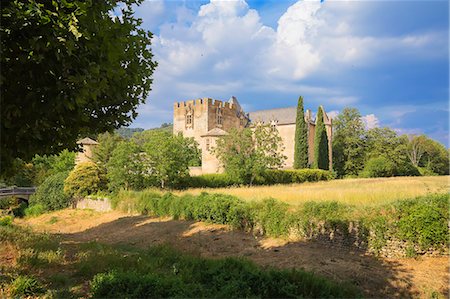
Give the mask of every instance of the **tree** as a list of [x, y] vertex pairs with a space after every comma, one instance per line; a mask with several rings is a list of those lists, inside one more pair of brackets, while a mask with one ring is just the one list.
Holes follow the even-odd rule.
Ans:
[[107, 168], [108, 188], [112, 191], [118, 191], [120, 188], [138, 190], [147, 186], [147, 184], [151, 177], [151, 168], [147, 154], [141, 150], [139, 146], [132, 142], [123, 141], [117, 145], [117, 146], [113, 151], [111, 157], [107, 163], [106, 168]]
[[176, 186], [178, 184], [184, 179], [189, 176], [189, 166], [192, 160], [198, 160], [198, 145], [193, 138], [184, 138], [181, 134], [177, 135], [173, 135], [171, 132], [163, 131], [153, 130], [151, 131], [143, 132], [141, 136], [135, 140], [145, 141], [143, 148], [148, 158], [150, 166], [150, 173], [160, 184], [161, 188]]
[[419, 136], [409, 136], [409, 141], [407, 147], [407, 155], [411, 162], [415, 167], [418, 167], [421, 159], [423, 155], [425, 152], [425, 148], [427, 140], [427, 137], [423, 135]]
[[373, 158], [384, 157], [394, 165], [395, 165], [393, 175], [398, 176], [420, 175], [418, 170], [411, 162], [407, 154], [408, 138], [406, 135], [398, 136], [396, 132], [389, 128], [385, 127], [383, 128], [376, 128], [370, 129], [367, 133], [367, 159], [369, 160]]
[[366, 136], [364, 125], [362, 121], [360, 112], [354, 108], [344, 108], [334, 120], [333, 125], [334, 134], [333, 137], [333, 169], [340, 178], [346, 175], [356, 176], [363, 169], [364, 165], [366, 145]]
[[59, 172], [48, 177], [44, 180], [42, 184], [38, 187], [36, 192], [30, 199], [30, 204], [34, 205], [39, 204], [43, 206], [45, 210], [55, 210], [65, 208], [70, 205], [71, 199], [68, 195], [64, 193], [64, 182], [68, 175], [68, 172]]
[[217, 140], [217, 145], [214, 152], [225, 168], [225, 170], [231, 177], [235, 177], [243, 183], [252, 185], [253, 181], [265, 171], [269, 168], [277, 168], [281, 167], [286, 157], [280, 153], [284, 150], [281, 145], [281, 138], [276, 130], [274, 130], [268, 126], [257, 125], [252, 132], [251, 128], [235, 129], [230, 130], [229, 134], [222, 137]]
[[[51, 1], [39, 0], [2, 1], [2, 14], [0, 60], [2, 66], [0, 78], [1, 92], [1, 169], [3, 173], [16, 156], [28, 161], [36, 154], [47, 154], [56, 153], [65, 148], [75, 149], [77, 137], [95, 134], [128, 125], [137, 116], [136, 107], [144, 102], [151, 88], [151, 76], [156, 66], [150, 47], [152, 34], [140, 28], [141, 20], [134, 17], [133, 12], [134, 4], [140, 4], [142, 0]], [[110, 17], [113, 11], [120, 3], [124, 3], [120, 17]]]
[[106, 185], [106, 180], [104, 175], [101, 171], [101, 168], [92, 162], [84, 162], [77, 165], [74, 170], [70, 172], [68, 176], [64, 182], [64, 191], [66, 195], [72, 198], [78, 199], [105, 189]]
[[328, 170], [329, 168], [329, 159], [328, 138], [323, 118], [324, 114], [322, 105], [318, 110], [316, 121], [315, 133], [314, 152], [314, 162], [313, 166], [316, 168]]
[[98, 135], [97, 140], [99, 144], [94, 148], [93, 153], [93, 161], [98, 165], [103, 168], [105, 168], [112, 155], [113, 152], [119, 143], [124, 140], [119, 134], [106, 132]]
[[295, 169], [306, 168], [308, 167], [308, 138], [307, 125], [305, 121], [304, 114], [303, 98], [300, 96], [298, 100], [296, 119], [296, 125], [294, 145], [295, 146], [294, 151], [294, 161], [293, 166]]
[[449, 175], [449, 150], [445, 148], [445, 146], [438, 142], [429, 138], [427, 138], [424, 143], [425, 152], [421, 160], [419, 165], [426, 168], [434, 173], [441, 175]]

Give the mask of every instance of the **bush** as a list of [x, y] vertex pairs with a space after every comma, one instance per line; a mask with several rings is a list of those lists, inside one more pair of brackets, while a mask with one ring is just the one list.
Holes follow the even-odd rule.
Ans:
[[65, 194], [64, 189], [64, 182], [68, 175], [68, 172], [61, 172], [50, 176], [46, 179], [43, 182], [37, 189], [36, 193], [30, 197], [30, 203], [36, 207], [28, 208], [30, 215], [38, 211], [42, 208], [45, 210], [56, 210], [68, 207], [71, 201], [70, 197]]
[[330, 180], [334, 178], [333, 172], [319, 169], [300, 169], [296, 170], [269, 170], [265, 172], [262, 176], [261, 181], [256, 182], [263, 185], [282, 184], [296, 183], [311, 182], [315, 182], [325, 180]]
[[396, 224], [397, 234], [398, 237], [413, 244], [419, 245], [420, 249], [426, 250], [431, 247], [440, 247], [448, 245], [448, 228], [449, 216], [448, 212], [449, 206], [448, 201], [450, 195], [430, 195], [430, 196], [415, 198], [417, 199], [399, 201], [394, 207], [396, 212], [394, 220]]
[[192, 188], [220, 188], [227, 187], [235, 185], [239, 185], [239, 181], [225, 173], [221, 173], [219, 174], [206, 174], [187, 178], [184, 183], [183, 183], [185, 187]]
[[418, 167], [418, 170], [421, 176], [436, 176], [439, 174], [437, 174], [427, 167]]
[[12, 224], [13, 218], [12, 216], [2, 216], [4, 217], [0, 217], [0, 226], [10, 226]]
[[12, 282], [9, 288], [10, 294], [13, 296], [33, 296], [37, 295], [42, 294], [44, 290], [40, 283], [33, 277], [31, 276], [19, 276]]
[[327, 298], [356, 297], [360, 295], [355, 288], [342, 283], [338, 284], [316, 275], [299, 270], [284, 271], [269, 269], [262, 270], [253, 263], [240, 259], [229, 258], [217, 260], [208, 260], [182, 256], [178, 253], [173, 252], [162, 256], [158, 254], [160, 265], [165, 268], [171, 268], [172, 272], [155, 274], [143, 274], [136, 271], [112, 271], [96, 275], [91, 282], [93, 298], [166, 298], [170, 297], [205, 298], [251, 298], [255, 297], [272, 298], [293, 298], [314, 297]]
[[271, 236], [278, 237], [283, 236], [287, 236], [289, 232], [289, 224], [288, 204], [280, 202], [274, 199], [266, 199], [261, 202], [257, 202], [253, 203], [251, 208], [252, 214], [254, 218], [253, 221], [261, 233]]
[[[253, 183], [255, 185], [262, 185], [285, 184], [309, 182], [315, 182], [325, 180], [330, 180], [334, 178], [333, 172], [329, 171], [317, 169], [280, 170], [275, 170], [267, 170], [261, 175], [257, 177]], [[193, 188], [220, 188], [239, 185], [241, 184], [239, 179], [232, 177], [225, 173], [220, 174], [208, 174], [197, 176], [187, 178], [182, 184], [184, 187]]]
[[25, 216], [32, 216], [30, 217], [38, 216], [42, 214], [47, 210], [42, 204], [37, 203], [31, 205], [25, 209]]
[[96, 193], [97, 191], [106, 189], [106, 180], [100, 168], [95, 163], [91, 162], [84, 162], [77, 165], [73, 171], [69, 174], [64, 183], [64, 191], [69, 197], [74, 198], [81, 198], [86, 196], [92, 193]]
[[388, 159], [382, 156], [378, 157], [369, 159], [366, 163], [363, 171], [362, 174], [363, 177], [390, 177], [394, 175], [396, 170], [394, 164]]

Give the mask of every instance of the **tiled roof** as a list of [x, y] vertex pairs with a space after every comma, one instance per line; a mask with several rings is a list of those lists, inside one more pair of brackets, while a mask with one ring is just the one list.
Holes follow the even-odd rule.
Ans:
[[255, 111], [249, 113], [249, 117], [252, 123], [262, 122], [269, 125], [271, 120], [276, 120], [278, 125], [285, 124], [295, 124], [296, 120], [296, 107], [287, 107], [285, 108], [281, 108], [266, 110]]
[[77, 140], [77, 144], [81, 144], [94, 145], [98, 145], [99, 143], [94, 140], [93, 140], [90, 138], [87, 137], [82, 139], [78, 141]]

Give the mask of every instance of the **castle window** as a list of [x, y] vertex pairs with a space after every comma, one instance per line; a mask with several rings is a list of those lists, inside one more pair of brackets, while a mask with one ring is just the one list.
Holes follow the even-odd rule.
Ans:
[[189, 108], [186, 112], [185, 118], [186, 124], [186, 128], [193, 128], [193, 111], [191, 107], [189, 107]]
[[220, 107], [218, 107], [216, 113], [216, 121], [217, 125], [221, 126], [222, 124], [223, 119], [222, 116], [222, 111]]
[[210, 151], [210, 140], [208, 137], [206, 140], [206, 150], [209, 151]]
[[273, 120], [270, 122], [270, 126], [272, 130], [272, 131], [276, 131], [277, 129], [277, 121]]

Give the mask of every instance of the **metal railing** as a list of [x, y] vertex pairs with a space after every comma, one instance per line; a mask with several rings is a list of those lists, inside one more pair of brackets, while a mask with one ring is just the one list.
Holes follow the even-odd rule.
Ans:
[[10, 196], [15, 195], [30, 195], [35, 193], [36, 191], [36, 187], [8, 187], [6, 188], [0, 188], [0, 197]]

